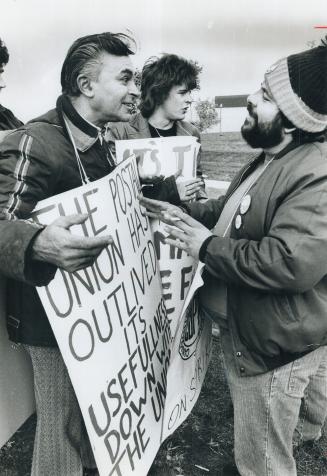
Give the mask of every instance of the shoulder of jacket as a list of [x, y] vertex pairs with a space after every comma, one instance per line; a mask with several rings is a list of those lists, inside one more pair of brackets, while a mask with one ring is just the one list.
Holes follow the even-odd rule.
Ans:
[[44, 122], [34, 122], [32, 123], [27, 124], [22, 128], [30, 135], [32, 135], [36, 137], [34, 138], [38, 138], [39, 134], [43, 132], [45, 133], [48, 132], [50, 133], [54, 131], [63, 131], [63, 127], [59, 124], [48, 123]]
[[62, 126], [54, 124], [42, 122], [31, 122], [12, 131], [0, 142], [1, 146], [1, 152], [7, 152], [16, 150], [19, 151], [23, 150], [27, 151], [36, 150], [44, 150], [48, 148], [50, 144], [56, 144], [56, 148], [62, 146], [63, 136], [63, 130]]
[[325, 140], [326, 141], [322, 142], [317, 141], [306, 145], [312, 145], [312, 153], [316, 153], [317, 154], [327, 161], [327, 141]]
[[128, 139], [131, 131], [137, 131], [139, 128], [141, 117], [140, 113], [138, 113], [133, 115], [129, 121], [123, 122], [118, 122], [110, 123], [109, 130], [109, 137], [110, 137], [116, 140], [121, 140]]
[[58, 114], [56, 109], [52, 109], [43, 115], [33, 119], [25, 124], [21, 129], [25, 129], [26, 133], [31, 136], [37, 140], [42, 142], [44, 138], [48, 141], [48, 134], [56, 133], [56, 131], [62, 133], [63, 127], [60, 122]]
[[130, 127], [129, 123], [127, 122], [117, 122], [115, 123], [111, 123], [109, 129], [109, 138], [111, 138], [117, 140], [123, 140], [127, 138], [128, 136], [128, 131]]
[[[317, 163], [321, 162], [322, 164], [327, 163], [327, 143], [315, 141], [303, 144], [289, 152], [289, 153], [285, 156], [297, 160], [299, 165], [301, 164], [304, 167], [310, 169], [313, 163]], [[292, 166], [292, 160], [289, 161], [290, 166]]]
[[327, 151], [325, 146], [318, 142], [312, 142], [301, 145], [284, 156], [285, 160], [281, 157], [279, 181], [286, 181], [288, 189], [292, 189], [300, 184], [306, 184], [306, 186], [316, 185], [320, 187], [322, 183], [321, 181], [325, 182], [327, 178]]
[[30, 120], [26, 123], [27, 126], [38, 123], [53, 125], [61, 125], [58, 113], [56, 108], [54, 108], [41, 115], [34, 118]]
[[200, 133], [197, 127], [191, 123], [187, 121], [179, 121], [179, 124], [181, 128], [186, 130], [186, 131], [192, 135], [197, 137], [200, 138]]

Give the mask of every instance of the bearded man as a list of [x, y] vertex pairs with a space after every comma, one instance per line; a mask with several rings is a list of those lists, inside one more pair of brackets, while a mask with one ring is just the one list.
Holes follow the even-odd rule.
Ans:
[[[244, 167], [231, 184], [225, 196], [217, 200], [185, 205], [186, 213], [172, 205], [145, 199], [141, 200], [151, 213], [171, 225], [169, 243], [176, 245], [204, 263], [204, 285], [200, 290], [201, 307], [204, 315], [219, 323], [226, 372], [234, 407], [235, 455], [236, 466], [227, 468], [223, 474], [249, 476], [296, 476], [296, 466], [292, 451], [292, 439], [296, 433], [302, 440], [315, 440], [320, 437], [327, 410], [326, 394], [327, 342], [327, 148], [324, 140], [327, 126], [327, 48], [324, 42], [321, 46], [280, 60], [267, 71], [260, 89], [248, 97], [248, 115], [242, 128], [242, 135], [252, 147], [264, 149], [256, 159]], [[299, 420], [301, 403], [305, 403]]]

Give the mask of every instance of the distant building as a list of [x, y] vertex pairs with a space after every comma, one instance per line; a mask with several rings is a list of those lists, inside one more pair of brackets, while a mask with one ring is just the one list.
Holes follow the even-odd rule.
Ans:
[[231, 95], [227, 96], [215, 96], [215, 104], [216, 108], [220, 108], [221, 107], [225, 108], [238, 107], [246, 107], [247, 103], [247, 99], [248, 95]]
[[220, 121], [219, 125], [217, 127], [217, 131], [224, 132], [239, 131], [244, 121], [245, 115], [245, 110], [247, 103], [247, 99], [248, 95], [228, 95], [224, 96], [215, 96], [215, 106], [218, 110]]

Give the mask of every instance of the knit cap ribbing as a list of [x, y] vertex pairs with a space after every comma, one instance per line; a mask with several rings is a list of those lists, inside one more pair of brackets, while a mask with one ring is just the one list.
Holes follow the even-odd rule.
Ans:
[[266, 84], [278, 106], [288, 119], [298, 128], [310, 132], [319, 132], [324, 130], [327, 126], [327, 46], [321, 46], [290, 56], [279, 61], [268, 70], [265, 75]]

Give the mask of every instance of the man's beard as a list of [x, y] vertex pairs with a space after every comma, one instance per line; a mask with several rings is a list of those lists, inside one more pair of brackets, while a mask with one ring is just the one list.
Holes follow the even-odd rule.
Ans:
[[244, 123], [241, 129], [241, 133], [245, 141], [253, 148], [261, 148], [265, 149], [268, 148], [273, 147], [281, 143], [283, 136], [283, 120], [282, 116], [280, 112], [277, 113], [275, 117], [271, 122], [267, 123], [259, 124], [258, 120], [258, 116], [253, 112], [253, 108], [249, 104], [247, 108], [250, 115], [254, 121], [252, 125]]

